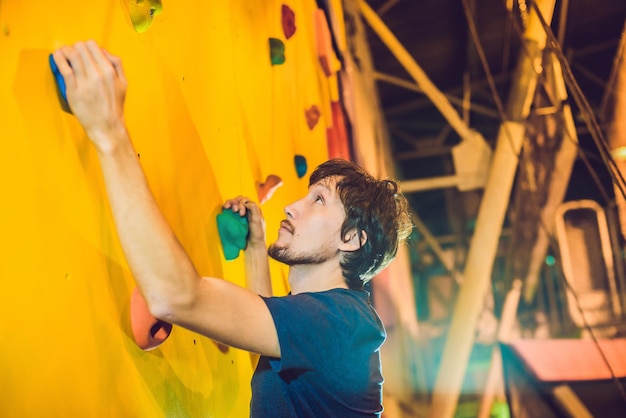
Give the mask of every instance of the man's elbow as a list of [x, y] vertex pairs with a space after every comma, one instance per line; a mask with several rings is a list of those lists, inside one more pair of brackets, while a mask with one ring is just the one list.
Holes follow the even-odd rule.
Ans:
[[192, 310], [196, 303], [197, 295], [197, 291], [190, 287], [188, 288], [181, 288], [165, 290], [160, 291], [146, 298], [146, 302], [150, 313], [156, 318], [174, 324], [179, 324], [185, 321], [186, 313]]

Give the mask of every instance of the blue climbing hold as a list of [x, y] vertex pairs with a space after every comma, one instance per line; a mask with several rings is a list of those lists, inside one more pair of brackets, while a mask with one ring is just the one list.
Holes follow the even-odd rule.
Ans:
[[307, 162], [305, 157], [301, 155], [296, 155], [294, 159], [296, 171], [298, 178], [303, 178], [307, 171]]
[[52, 53], [49, 56], [49, 64], [55, 79], [57, 95], [62, 109], [66, 112], [71, 114], [72, 112], [67, 101], [66, 90], [66, 86], [63, 75], [61, 74], [55, 62]]

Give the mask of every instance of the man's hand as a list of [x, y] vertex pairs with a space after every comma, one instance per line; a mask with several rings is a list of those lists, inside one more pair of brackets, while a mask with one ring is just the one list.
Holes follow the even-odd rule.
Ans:
[[249, 225], [248, 246], [265, 248], [265, 223], [260, 209], [258, 205], [242, 195], [237, 197], [226, 201], [223, 206], [224, 209], [230, 209], [234, 212], [238, 212], [240, 216], [247, 216]]
[[247, 288], [260, 295], [268, 297], [272, 295], [272, 290], [265, 237], [265, 223], [262, 214], [258, 205], [242, 195], [235, 198], [227, 200], [222, 207], [225, 209], [230, 209], [242, 216], [248, 216], [249, 232], [247, 244], [244, 254]]
[[65, 81], [68, 104], [88, 135], [99, 151], [107, 151], [115, 147], [116, 138], [125, 137], [124, 105], [127, 83], [120, 59], [112, 55], [100, 47], [93, 41], [77, 42], [74, 46], [65, 46], [54, 52], [53, 57]]

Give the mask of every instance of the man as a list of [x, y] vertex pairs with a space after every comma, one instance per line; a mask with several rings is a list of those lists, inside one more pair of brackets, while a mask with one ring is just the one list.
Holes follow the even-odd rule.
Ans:
[[103, 50], [93, 41], [62, 48], [54, 53], [54, 59], [65, 80], [69, 105], [97, 150], [113, 215], [123, 249], [135, 279], [154, 316], [238, 348], [261, 354], [252, 382], [251, 415], [261, 417], [364, 417], [381, 416], [382, 380], [378, 350], [385, 337], [383, 327], [362, 286], [393, 259], [400, 242], [406, 238], [411, 228], [404, 198], [393, 181], [378, 181], [350, 162], [335, 160], [323, 164], [312, 173], [308, 195], [285, 208], [286, 218], [281, 224], [277, 241], [269, 247], [269, 256], [289, 265], [290, 296], [270, 298], [269, 273], [261, 215], [258, 206], [241, 197], [226, 202], [224, 207], [249, 216], [251, 229], [245, 254], [246, 272], [254, 292], [217, 278], [200, 277], [161, 213], [148, 187], [125, 126], [123, 111], [126, 81], [120, 59]]

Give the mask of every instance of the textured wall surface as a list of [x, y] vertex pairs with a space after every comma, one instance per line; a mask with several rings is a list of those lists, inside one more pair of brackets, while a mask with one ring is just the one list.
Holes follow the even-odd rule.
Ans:
[[[283, 207], [306, 191], [309, 174], [299, 179], [294, 166], [294, 155], [305, 155], [310, 169], [328, 157], [326, 131], [332, 122], [331, 107], [337, 79], [323, 75], [316, 53], [313, 0], [292, 0], [287, 4], [295, 12], [297, 32], [287, 40], [281, 24], [281, 1], [166, 1], [150, 27], [144, 22], [140, 34], [132, 27], [127, 0], [94, 2], [63, 0], [58, 2], [4, 0], [0, 2], [0, 239], [0, 415], [10, 417], [247, 417], [254, 356], [232, 348], [225, 350], [212, 341], [177, 327], [160, 347], [145, 353], [133, 342], [129, 312], [130, 296], [135, 286], [114, 231], [95, 152], [74, 118], [60, 109], [47, 55], [61, 45], [92, 38], [122, 58], [129, 83], [126, 113], [129, 130], [157, 202], [201, 273], [244, 284], [242, 259], [225, 262], [214, 221], [225, 199], [242, 194], [256, 197], [256, 183], [275, 173], [285, 182], [264, 206], [269, 241], [275, 239]], [[283, 65], [271, 65], [268, 38], [283, 40], [286, 59]], [[285, 269], [272, 263], [275, 294], [287, 292]], [[310, 130], [304, 114], [314, 104], [322, 111], [318, 125]]]

